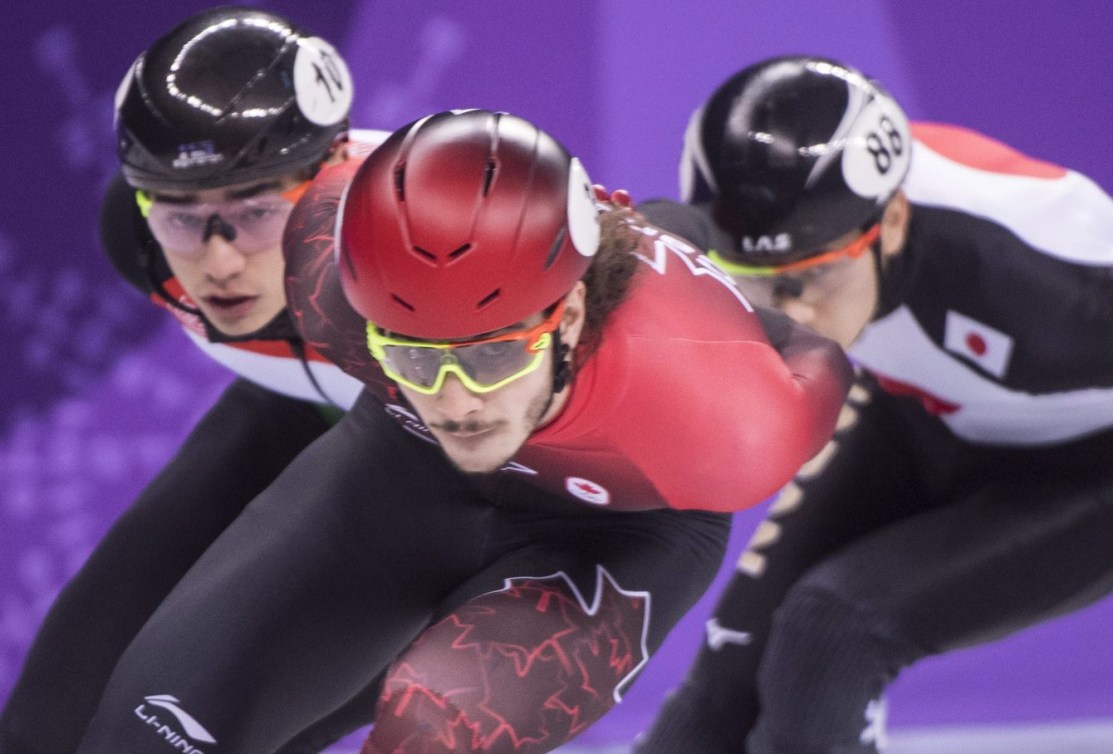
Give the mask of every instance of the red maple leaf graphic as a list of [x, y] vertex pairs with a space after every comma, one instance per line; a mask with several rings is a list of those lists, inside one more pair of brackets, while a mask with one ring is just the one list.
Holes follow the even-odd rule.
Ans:
[[293, 211], [287, 223], [283, 244], [286, 263], [285, 284], [289, 310], [296, 326], [308, 346], [348, 373], [375, 389], [386, 392], [392, 387], [369, 352], [366, 340], [366, 320], [351, 307], [344, 294], [337, 265], [335, 229], [341, 193], [360, 164], [357, 160], [350, 160], [342, 164], [322, 171]]
[[392, 670], [384, 688], [384, 704], [390, 714], [380, 714], [366, 751], [417, 754], [489, 751], [539, 752], [552, 750], [593, 723], [615, 704], [617, 690], [646, 659], [643, 640], [648, 614], [648, 596], [624, 593], [601, 568], [594, 603], [588, 605], [564, 574], [541, 578], [510, 579], [505, 589], [472, 600], [423, 635]]
[[580, 481], [575, 483], [575, 486], [582, 492], [590, 494], [597, 494], [601, 491], [599, 487], [589, 482]]

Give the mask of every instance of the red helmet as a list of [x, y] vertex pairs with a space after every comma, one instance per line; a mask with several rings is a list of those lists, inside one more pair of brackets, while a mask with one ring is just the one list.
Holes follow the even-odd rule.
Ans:
[[352, 307], [370, 322], [387, 331], [424, 339], [466, 338], [510, 326], [556, 303], [583, 276], [600, 243], [599, 219], [588, 177], [580, 164], [557, 141], [526, 120], [503, 113], [471, 109], [431, 115], [398, 130], [369, 156], [355, 175], [342, 200], [339, 219], [339, 266], [343, 288]]

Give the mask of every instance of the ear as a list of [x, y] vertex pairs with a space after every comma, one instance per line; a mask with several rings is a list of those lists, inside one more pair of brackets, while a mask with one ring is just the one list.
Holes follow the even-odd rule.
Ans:
[[881, 218], [880, 245], [882, 257], [890, 257], [898, 255], [903, 249], [906, 241], [911, 214], [911, 206], [903, 191], [898, 190], [887, 204]]
[[586, 318], [586, 284], [582, 281], [577, 281], [573, 288], [565, 297], [565, 309], [561, 322], [561, 342], [568, 345], [570, 350], [574, 350], [579, 341]]

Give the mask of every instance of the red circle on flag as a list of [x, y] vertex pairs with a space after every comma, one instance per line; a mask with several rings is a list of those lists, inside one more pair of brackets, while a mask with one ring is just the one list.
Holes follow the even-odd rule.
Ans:
[[974, 354], [978, 356], [983, 356], [987, 350], [987, 343], [983, 337], [976, 333], [969, 333], [966, 337], [966, 344], [969, 350]]

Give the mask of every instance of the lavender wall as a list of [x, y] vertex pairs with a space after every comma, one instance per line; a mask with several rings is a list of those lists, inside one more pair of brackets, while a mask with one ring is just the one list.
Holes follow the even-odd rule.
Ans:
[[[687, 115], [720, 80], [749, 62], [774, 53], [812, 52], [844, 58], [881, 79], [917, 118], [970, 124], [1034, 154], [1080, 169], [1113, 190], [1113, 154], [1105, 136], [1113, 117], [1113, 71], [1106, 48], [1113, 10], [1104, 0], [1073, 0], [1065, 3], [937, 0], [898, 4], [874, 0], [708, 0], [697, 5], [666, 0], [575, 0], [563, 3], [336, 0], [314, 3], [273, 0], [254, 4], [290, 15], [341, 47], [359, 82], [354, 119], [359, 126], [392, 128], [432, 110], [473, 106], [510, 110], [539, 121], [582, 157], [595, 181], [629, 187], [637, 197], [676, 194], [675, 163]], [[5, 10], [2, 46], [6, 179], [0, 225], [0, 326], [6, 357], [0, 361], [0, 682], [0, 699], [5, 698], [37, 624], [57, 589], [81, 562], [104, 529], [163, 462], [229, 378], [200, 357], [166, 319], [117, 280], [96, 246], [95, 219], [100, 190], [113, 167], [110, 107], [115, 86], [136, 53], [183, 14], [208, 4], [113, 0], [111, 20], [101, 4], [41, 0]], [[1105, 639], [1113, 622], [1113, 604], [1108, 602], [994, 645], [926, 662], [898, 681], [893, 693], [893, 725], [1112, 716], [1113, 646]], [[697, 639], [705, 602], [674, 634], [622, 706], [584, 739], [619, 742], [644, 725], [666, 688], [674, 683]], [[733, 550], [741, 549], [756, 513], [740, 515]]]

